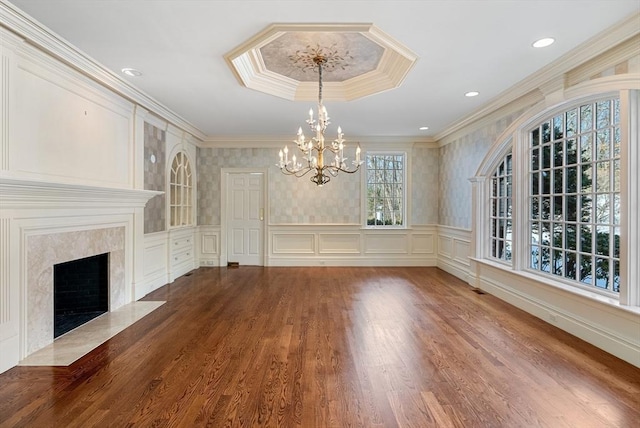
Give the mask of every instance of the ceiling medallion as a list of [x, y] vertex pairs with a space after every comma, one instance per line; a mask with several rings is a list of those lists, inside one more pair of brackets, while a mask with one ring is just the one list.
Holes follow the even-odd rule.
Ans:
[[342, 54], [340, 54], [335, 44], [328, 48], [322, 47], [319, 44], [314, 47], [307, 45], [305, 51], [296, 50], [296, 52], [288, 57], [293, 64], [304, 72], [311, 70], [315, 71], [319, 69], [318, 64], [321, 64], [324, 71], [332, 71], [338, 68], [345, 70], [349, 65], [346, 59], [353, 60], [353, 57], [349, 55], [349, 50]]

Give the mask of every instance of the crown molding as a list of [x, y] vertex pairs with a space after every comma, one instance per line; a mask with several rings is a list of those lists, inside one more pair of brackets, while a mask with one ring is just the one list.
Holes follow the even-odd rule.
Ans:
[[[292, 135], [282, 136], [258, 136], [254, 135], [238, 136], [234, 135], [232, 136], [215, 136], [209, 137], [197, 144], [198, 148], [233, 148], [237, 149], [248, 148], [280, 148], [288, 144], [295, 145]], [[348, 149], [358, 144], [365, 146], [385, 146], [386, 148], [393, 147], [411, 145], [415, 147], [438, 148], [438, 144], [433, 138], [427, 137], [422, 137], [418, 138], [409, 136], [405, 137], [389, 136], [355, 136], [345, 141], [345, 147]]]
[[0, 2], [0, 24], [21, 38], [27, 43], [52, 56], [58, 60], [128, 100], [150, 110], [201, 140], [207, 137], [202, 131], [156, 100], [131, 84], [86, 54], [81, 51], [48, 28], [34, 20], [15, 6], [6, 2]]
[[608, 50], [640, 33], [640, 13], [634, 13], [614, 26], [599, 33], [583, 43], [557, 60], [549, 64], [500, 94], [469, 115], [446, 127], [443, 131], [434, 136], [437, 141], [444, 140], [451, 140], [450, 135], [459, 131], [480, 120], [504, 106], [515, 101], [519, 98], [535, 91], [549, 82], [604, 53]]
[[[566, 76], [567, 87], [573, 86], [583, 81], [587, 80], [613, 66], [617, 65], [634, 57], [640, 55], [640, 34], [638, 34], [615, 46], [616, 47], [605, 52], [591, 60], [569, 71]], [[640, 27], [640, 21], [637, 25]]]

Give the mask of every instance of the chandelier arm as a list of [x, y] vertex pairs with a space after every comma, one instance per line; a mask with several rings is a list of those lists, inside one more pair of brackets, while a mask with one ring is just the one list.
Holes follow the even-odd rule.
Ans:
[[331, 165], [328, 166], [325, 166], [323, 169], [331, 170], [330, 171], [333, 176], [337, 176], [338, 171], [339, 172], [343, 172], [347, 173], [352, 174], [359, 171], [360, 164], [355, 169], [351, 170], [342, 168], [343, 167], [338, 167]]
[[312, 171], [316, 171], [316, 168], [310, 167], [309, 167], [294, 171], [289, 169], [288, 167], [284, 167], [280, 170], [286, 175], [292, 175], [298, 178], [302, 177], [306, 175], [310, 172]]

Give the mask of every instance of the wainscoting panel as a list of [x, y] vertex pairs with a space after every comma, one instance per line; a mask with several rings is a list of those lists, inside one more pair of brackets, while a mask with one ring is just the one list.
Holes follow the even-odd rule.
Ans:
[[162, 286], [168, 282], [168, 259], [167, 255], [168, 247], [168, 232], [157, 232], [159, 233], [148, 234], [144, 235], [144, 275], [143, 290], [136, 290], [136, 298], [138, 299], [152, 291]]
[[408, 254], [408, 239], [409, 235], [406, 231], [399, 232], [395, 231], [367, 232], [365, 234], [365, 253], [370, 254]]
[[197, 255], [200, 266], [220, 266], [220, 227], [208, 226], [199, 226], [197, 230], [197, 242], [199, 242], [199, 246], [197, 248]]
[[316, 255], [316, 234], [312, 233], [284, 233], [274, 232], [271, 237], [272, 243], [272, 254], [277, 255], [300, 255], [304, 254], [309, 255]]
[[360, 239], [361, 238], [359, 233], [341, 233], [343, 234], [335, 233], [319, 233], [319, 254], [359, 254], [361, 250]]
[[431, 254], [431, 255], [435, 253], [435, 240], [436, 234], [432, 233], [413, 233], [411, 236], [411, 252], [414, 254]]
[[438, 231], [437, 266], [442, 269], [466, 282], [469, 282], [469, 268], [470, 264], [469, 260], [471, 237], [471, 230], [457, 228], [445, 226], [438, 226]]

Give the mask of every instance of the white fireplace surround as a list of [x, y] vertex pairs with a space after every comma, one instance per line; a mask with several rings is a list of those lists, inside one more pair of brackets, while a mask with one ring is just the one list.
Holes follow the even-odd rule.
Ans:
[[109, 252], [109, 311], [117, 309], [129, 301], [125, 293], [125, 226], [86, 230], [77, 230], [67, 232], [35, 235], [27, 237], [26, 278], [26, 351], [28, 355], [51, 343], [54, 338], [54, 284], [53, 265]]
[[161, 192], [132, 189], [109, 188], [69, 183], [56, 183], [0, 176], [0, 275], [0, 366], [4, 368], [13, 366], [29, 355], [53, 342], [53, 265], [64, 262], [109, 252], [109, 312], [134, 301], [136, 275], [141, 275], [142, 255], [136, 248], [142, 248], [144, 207], [148, 200]]

